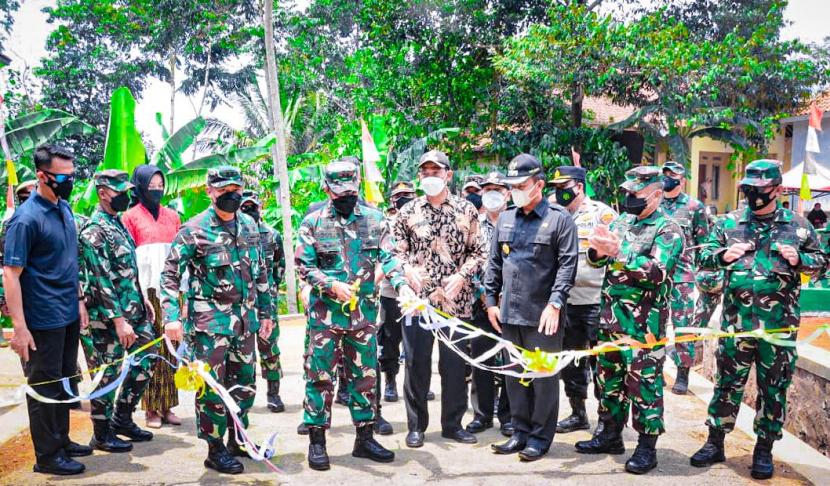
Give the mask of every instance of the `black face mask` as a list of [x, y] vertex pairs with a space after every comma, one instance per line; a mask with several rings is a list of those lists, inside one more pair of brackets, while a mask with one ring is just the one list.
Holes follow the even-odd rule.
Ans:
[[413, 200], [413, 198], [411, 197], [399, 197], [399, 198], [395, 200], [394, 204], [396, 208], [400, 210], [405, 204]]
[[357, 201], [357, 195], [345, 195], [332, 200], [332, 203], [334, 207], [336, 212], [342, 216], [349, 216], [353, 211], [356, 205]]
[[770, 204], [774, 198], [772, 192], [768, 193], [763, 193], [761, 188], [744, 185], [741, 188], [745, 195], [745, 197], [748, 207], [753, 211], [758, 211]]
[[575, 192], [573, 187], [569, 188], [555, 188], [554, 195], [557, 203], [562, 206], [565, 207], [572, 203], [577, 196], [576, 192]]
[[160, 205], [161, 200], [164, 194], [164, 190], [151, 189], [147, 191], [148, 199], [157, 206]]
[[242, 207], [241, 210], [243, 213], [247, 214], [252, 217], [255, 221], [259, 222], [260, 216], [260, 212], [258, 207], [252, 204], [249, 204]]
[[64, 200], [68, 200], [72, 192], [74, 185], [74, 177], [70, 177], [59, 183], [54, 178], [55, 174], [43, 170], [43, 172], [51, 176], [47, 181], [46, 185], [54, 192], [55, 196]]
[[227, 192], [217, 197], [215, 204], [217, 209], [230, 213], [235, 213], [240, 207], [242, 200], [242, 196], [237, 192]]
[[621, 204], [621, 209], [625, 212], [632, 215], [639, 216], [645, 209], [647, 205], [647, 198], [637, 198], [633, 193], [628, 193], [624, 199]]
[[110, 201], [110, 206], [113, 211], [118, 212], [122, 212], [126, 210], [129, 206], [130, 201], [130, 197], [127, 192], [123, 192], [113, 197]]
[[677, 188], [680, 184], [680, 180], [675, 179], [664, 175], [663, 182], [663, 187], [664, 191], [669, 192]]

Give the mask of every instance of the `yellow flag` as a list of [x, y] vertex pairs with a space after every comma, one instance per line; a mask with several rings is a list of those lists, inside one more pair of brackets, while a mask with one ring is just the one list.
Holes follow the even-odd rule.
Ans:
[[8, 182], [9, 186], [14, 186], [18, 185], [19, 181], [18, 180], [14, 163], [12, 160], [6, 159], [6, 167]]

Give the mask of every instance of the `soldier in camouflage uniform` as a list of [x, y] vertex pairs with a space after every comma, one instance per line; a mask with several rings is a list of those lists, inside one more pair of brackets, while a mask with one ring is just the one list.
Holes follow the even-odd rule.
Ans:
[[[747, 208], [729, 214], [717, 223], [701, 253], [701, 265], [725, 270], [725, 283], [723, 299], [722, 330], [728, 332], [751, 331], [761, 329], [799, 328], [800, 320], [800, 272], [819, 278], [827, 261], [814, 229], [802, 216], [780, 206], [777, 199], [783, 191], [780, 162], [772, 160], [758, 160], [747, 165], [745, 178], [740, 181], [741, 190], [746, 196]], [[774, 335], [778, 343], [754, 337], [720, 339], [718, 347], [716, 385], [708, 410], [709, 437], [706, 444], [690, 459], [693, 466], [704, 467], [724, 460], [724, 435], [733, 429], [751, 366], [755, 363], [758, 392], [754, 430], [758, 437], [753, 456], [752, 477], [758, 479], [771, 478], [774, 470], [771, 451], [774, 441], [781, 439], [786, 410], [786, 391], [791, 381], [797, 357], [795, 343], [797, 332]]]
[[[641, 343], [664, 339], [668, 316], [671, 280], [677, 261], [684, 248], [683, 230], [660, 208], [662, 197], [661, 169], [651, 166], [641, 166], [629, 170], [621, 187], [627, 193], [621, 207], [626, 213], [615, 220], [609, 228], [598, 224], [589, 240], [588, 265], [607, 267], [601, 293], [601, 312], [598, 339], [601, 344], [628, 338]], [[625, 452], [621, 432], [628, 419], [629, 407], [633, 408], [632, 423], [639, 436], [637, 448], [625, 466], [626, 471], [636, 474], [645, 473], [657, 466], [656, 440], [665, 430], [663, 416], [663, 364], [665, 360], [665, 346], [602, 353], [598, 357], [598, 382], [600, 386], [599, 416], [604, 428], [589, 441], [576, 443], [577, 452], [591, 454], [605, 453], [618, 454]]]
[[383, 214], [374, 209], [357, 205], [358, 166], [347, 158], [327, 164], [325, 171], [325, 190], [331, 202], [305, 216], [299, 231], [299, 246], [296, 257], [300, 277], [312, 287], [308, 307], [308, 347], [305, 364], [306, 391], [304, 421], [309, 425], [310, 439], [308, 462], [312, 469], [325, 470], [330, 468], [325, 439], [325, 429], [330, 426], [332, 401], [334, 393], [333, 379], [337, 363], [343, 358], [352, 419], [358, 431], [352, 455], [380, 462], [394, 461], [394, 453], [383, 448], [373, 437], [373, 424], [375, 420], [375, 391], [377, 376], [377, 302], [375, 298], [375, 269], [378, 262], [396, 290], [407, 291], [397, 261], [391, 254], [393, 244], [390, 235], [383, 231]]
[[279, 287], [282, 280], [285, 267], [285, 259], [283, 251], [281, 234], [262, 220], [260, 212], [261, 203], [257, 194], [253, 191], [245, 190], [243, 194], [241, 211], [253, 218], [258, 224], [263, 255], [265, 259], [274, 310], [273, 319], [274, 327], [268, 338], [257, 337], [257, 344], [262, 377], [267, 381], [267, 400], [269, 410], [274, 413], [284, 412], [285, 407], [279, 395], [280, 385], [280, 380], [283, 375], [280, 359], [279, 337], [280, 333], [277, 304], [279, 293]]
[[[703, 203], [683, 192], [686, 179], [686, 170], [682, 163], [668, 161], [662, 166], [664, 190], [664, 196], [661, 209], [683, 229], [686, 250], [681, 255], [672, 278], [670, 313], [672, 326], [676, 329], [690, 327], [695, 323], [694, 318], [695, 303], [693, 296], [695, 288], [695, 268], [697, 261], [698, 248], [705, 243], [708, 237], [710, 224], [707, 211]], [[678, 368], [676, 381], [672, 389], [673, 394], [687, 394], [689, 370], [694, 362], [695, 346], [694, 342], [676, 344], [673, 358]], [[683, 333], [675, 333], [677, 337]]]
[[[117, 170], [107, 170], [94, 174], [94, 180], [100, 205], [82, 228], [79, 236], [81, 258], [85, 272], [81, 276], [81, 287], [84, 292], [90, 321], [88, 331], [93, 348], [86, 355], [91, 369], [117, 360], [152, 341], [156, 338], [153, 326], [152, 308], [146, 303], [140, 289], [134, 242], [117, 215], [129, 206], [129, 190], [133, 187], [126, 172]], [[91, 416], [94, 426], [94, 434], [90, 443], [90, 447], [109, 452], [126, 452], [132, 450], [132, 444], [120, 439], [115, 435], [127, 436], [133, 442], [150, 441], [154, 434], [141, 429], [133, 422], [132, 415], [151, 377], [154, 360], [142, 356], [154, 352], [154, 348], [149, 348], [133, 359], [141, 360], [131, 367], [115, 398], [116, 390], [91, 401]], [[107, 367], [101, 384], [102, 388], [119, 376], [120, 366], [116, 365]]]
[[[257, 223], [248, 215], [238, 211], [242, 201], [243, 182], [240, 171], [235, 167], [222, 166], [208, 170], [207, 193], [213, 205], [186, 223], [175, 238], [162, 275], [161, 299], [165, 314], [165, 331], [170, 340], [181, 341], [185, 333], [194, 358], [207, 363], [216, 380], [228, 388], [239, 385], [231, 394], [241, 409], [239, 418], [244, 426], [248, 427], [248, 411], [253, 404], [256, 392], [255, 350], [257, 333], [265, 339], [271, 336], [274, 313], [268, 275]], [[214, 390], [208, 388], [203, 395], [196, 397], [196, 419], [199, 437], [208, 442], [209, 452], [204, 465], [221, 473], [236, 474], [243, 472], [243, 465], [235, 457], [245, 457], [249, 454], [237, 440], [234, 423], [220, 397]], [[187, 319], [183, 326], [179, 298], [180, 285], [186, 270], [189, 274], [189, 282], [184, 301], [188, 304]], [[229, 428], [227, 448], [222, 440]]]

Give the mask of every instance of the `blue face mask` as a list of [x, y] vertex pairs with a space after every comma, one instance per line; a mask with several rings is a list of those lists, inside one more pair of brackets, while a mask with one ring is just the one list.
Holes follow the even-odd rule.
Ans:
[[667, 176], [663, 176], [663, 188], [665, 192], [670, 192], [676, 188], [680, 185], [680, 180]]

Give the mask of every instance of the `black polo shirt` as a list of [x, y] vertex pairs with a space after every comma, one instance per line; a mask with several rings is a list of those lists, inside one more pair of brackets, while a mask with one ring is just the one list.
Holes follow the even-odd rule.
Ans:
[[4, 266], [23, 267], [20, 279], [24, 313], [27, 325], [31, 330], [45, 330], [63, 327], [79, 320], [78, 295], [79, 276], [77, 231], [71, 209], [65, 201], [60, 200], [55, 205], [34, 191], [31, 197], [18, 208], [7, 224], [6, 239], [4, 249]]

